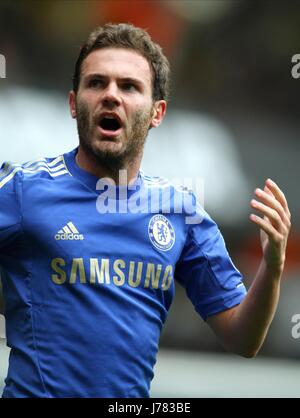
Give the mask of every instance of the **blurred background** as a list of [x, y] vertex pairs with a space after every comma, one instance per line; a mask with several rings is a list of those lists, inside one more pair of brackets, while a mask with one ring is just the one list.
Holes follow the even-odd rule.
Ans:
[[[152, 388], [152, 396], [300, 396], [300, 338], [292, 337], [292, 316], [300, 312], [300, 205], [299, 192], [300, 122], [299, 118], [300, 80], [292, 76], [292, 56], [300, 52], [300, 2], [288, 1], [220, 0], [109, 0], [93, 1], [69, 0], [17, 1], [0, 0], [0, 53], [6, 57], [6, 78], [0, 79], [0, 163], [7, 160], [21, 162], [43, 156], [51, 157], [77, 147], [77, 128], [68, 111], [68, 97], [74, 65], [80, 46], [93, 28], [106, 22], [129, 22], [148, 30], [154, 40], [162, 46], [171, 63], [173, 73], [172, 94], [167, 117], [159, 129], [151, 131], [147, 141], [143, 169], [148, 173], [169, 177], [201, 179], [204, 186], [203, 194], [205, 208], [217, 222], [225, 238], [231, 257], [245, 277], [245, 285], [249, 287], [259, 264], [261, 254], [258, 231], [249, 221], [249, 203], [255, 187], [262, 187], [266, 178], [271, 177], [282, 187], [288, 200], [293, 220], [279, 307], [264, 345], [257, 358], [249, 360], [226, 354], [208, 327], [197, 315], [182, 289], [177, 285], [175, 299], [162, 335], [156, 373]], [[8, 351], [2, 338], [0, 392], [6, 371]], [[1, 315], [1, 334], [5, 337], [4, 320]]]

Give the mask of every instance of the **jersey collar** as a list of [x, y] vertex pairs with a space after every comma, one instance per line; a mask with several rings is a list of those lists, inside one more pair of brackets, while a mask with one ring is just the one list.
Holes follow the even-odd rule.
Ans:
[[[101, 185], [101, 179], [85, 170], [81, 169], [78, 165], [76, 161], [76, 156], [78, 151], [78, 147], [68, 153], [64, 154], [65, 163], [71, 175], [82, 183], [92, 191], [97, 194], [99, 194], [104, 191]], [[130, 186], [115, 186], [115, 195], [117, 199], [129, 198], [132, 194], [137, 192], [142, 186], [142, 178], [140, 170], [138, 176], [134, 184]]]

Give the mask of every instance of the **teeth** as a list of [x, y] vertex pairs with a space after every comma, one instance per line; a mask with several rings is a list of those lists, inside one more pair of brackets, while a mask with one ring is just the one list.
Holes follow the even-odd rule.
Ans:
[[115, 119], [115, 117], [111, 115], [110, 115], [103, 116], [107, 119]]

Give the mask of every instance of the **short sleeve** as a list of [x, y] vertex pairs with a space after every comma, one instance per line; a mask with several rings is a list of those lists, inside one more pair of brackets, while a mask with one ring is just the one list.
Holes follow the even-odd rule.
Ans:
[[18, 235], [20, 231], [21, 227], [20, 193], [20, 171], [19, 167], [7, 163], [2, 165], [0, 172], [0, 254], [6, 246], [9, 246]]
[[196, 310], [204, 320], [209, 316], [225, 310], [239, 304], [246, 294], [246, 289], [243, 283], [241, 274], [234, 265], [227, 251], [223, 237], [218, 227], [208, 214], [204, 212], [201, 223], [189, 225], [186, 241], [175, 271], [175, 278], [185, 289]]

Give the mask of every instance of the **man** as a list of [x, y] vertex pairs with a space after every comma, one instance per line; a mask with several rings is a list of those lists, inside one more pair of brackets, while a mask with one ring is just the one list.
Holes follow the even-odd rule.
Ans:
[[169, 81], [169, 65], [159, 46], [153, 43], [146, 32], [127, 24], [108, 24], [95, 30], [82, 48], [76, 64], [70, 100], [71, 116], [78, 121], [79, 148], [56, 158], [46, 158], [24, 164], [3, 164], [0, 180], [0, 260], [5, 276], [3, 280], [7, 337], [11, 352], [4, 397], [148, 397], [160, 332], [174, 295], [174, 279], [184, 287], [196, 310], [212, 328], [226, 349], [247, 357], [255, 356], [261, 346], [276, 309], [290, 223], [290, 215], [284, 195], [275, 183], [268, 179], [263, 190], [257, 188], [251, 204], [260, 214], [249, 217], [262, 231], [263, 258], [257, 275], [247, 294], [240, 274], [232, 263], [219, 230], [211, 218], [203, 211], [190, 192], [173, 186], [158, 178], [149, 178], [139, 170], [148, 129], [159, 126], [165, 116]]

